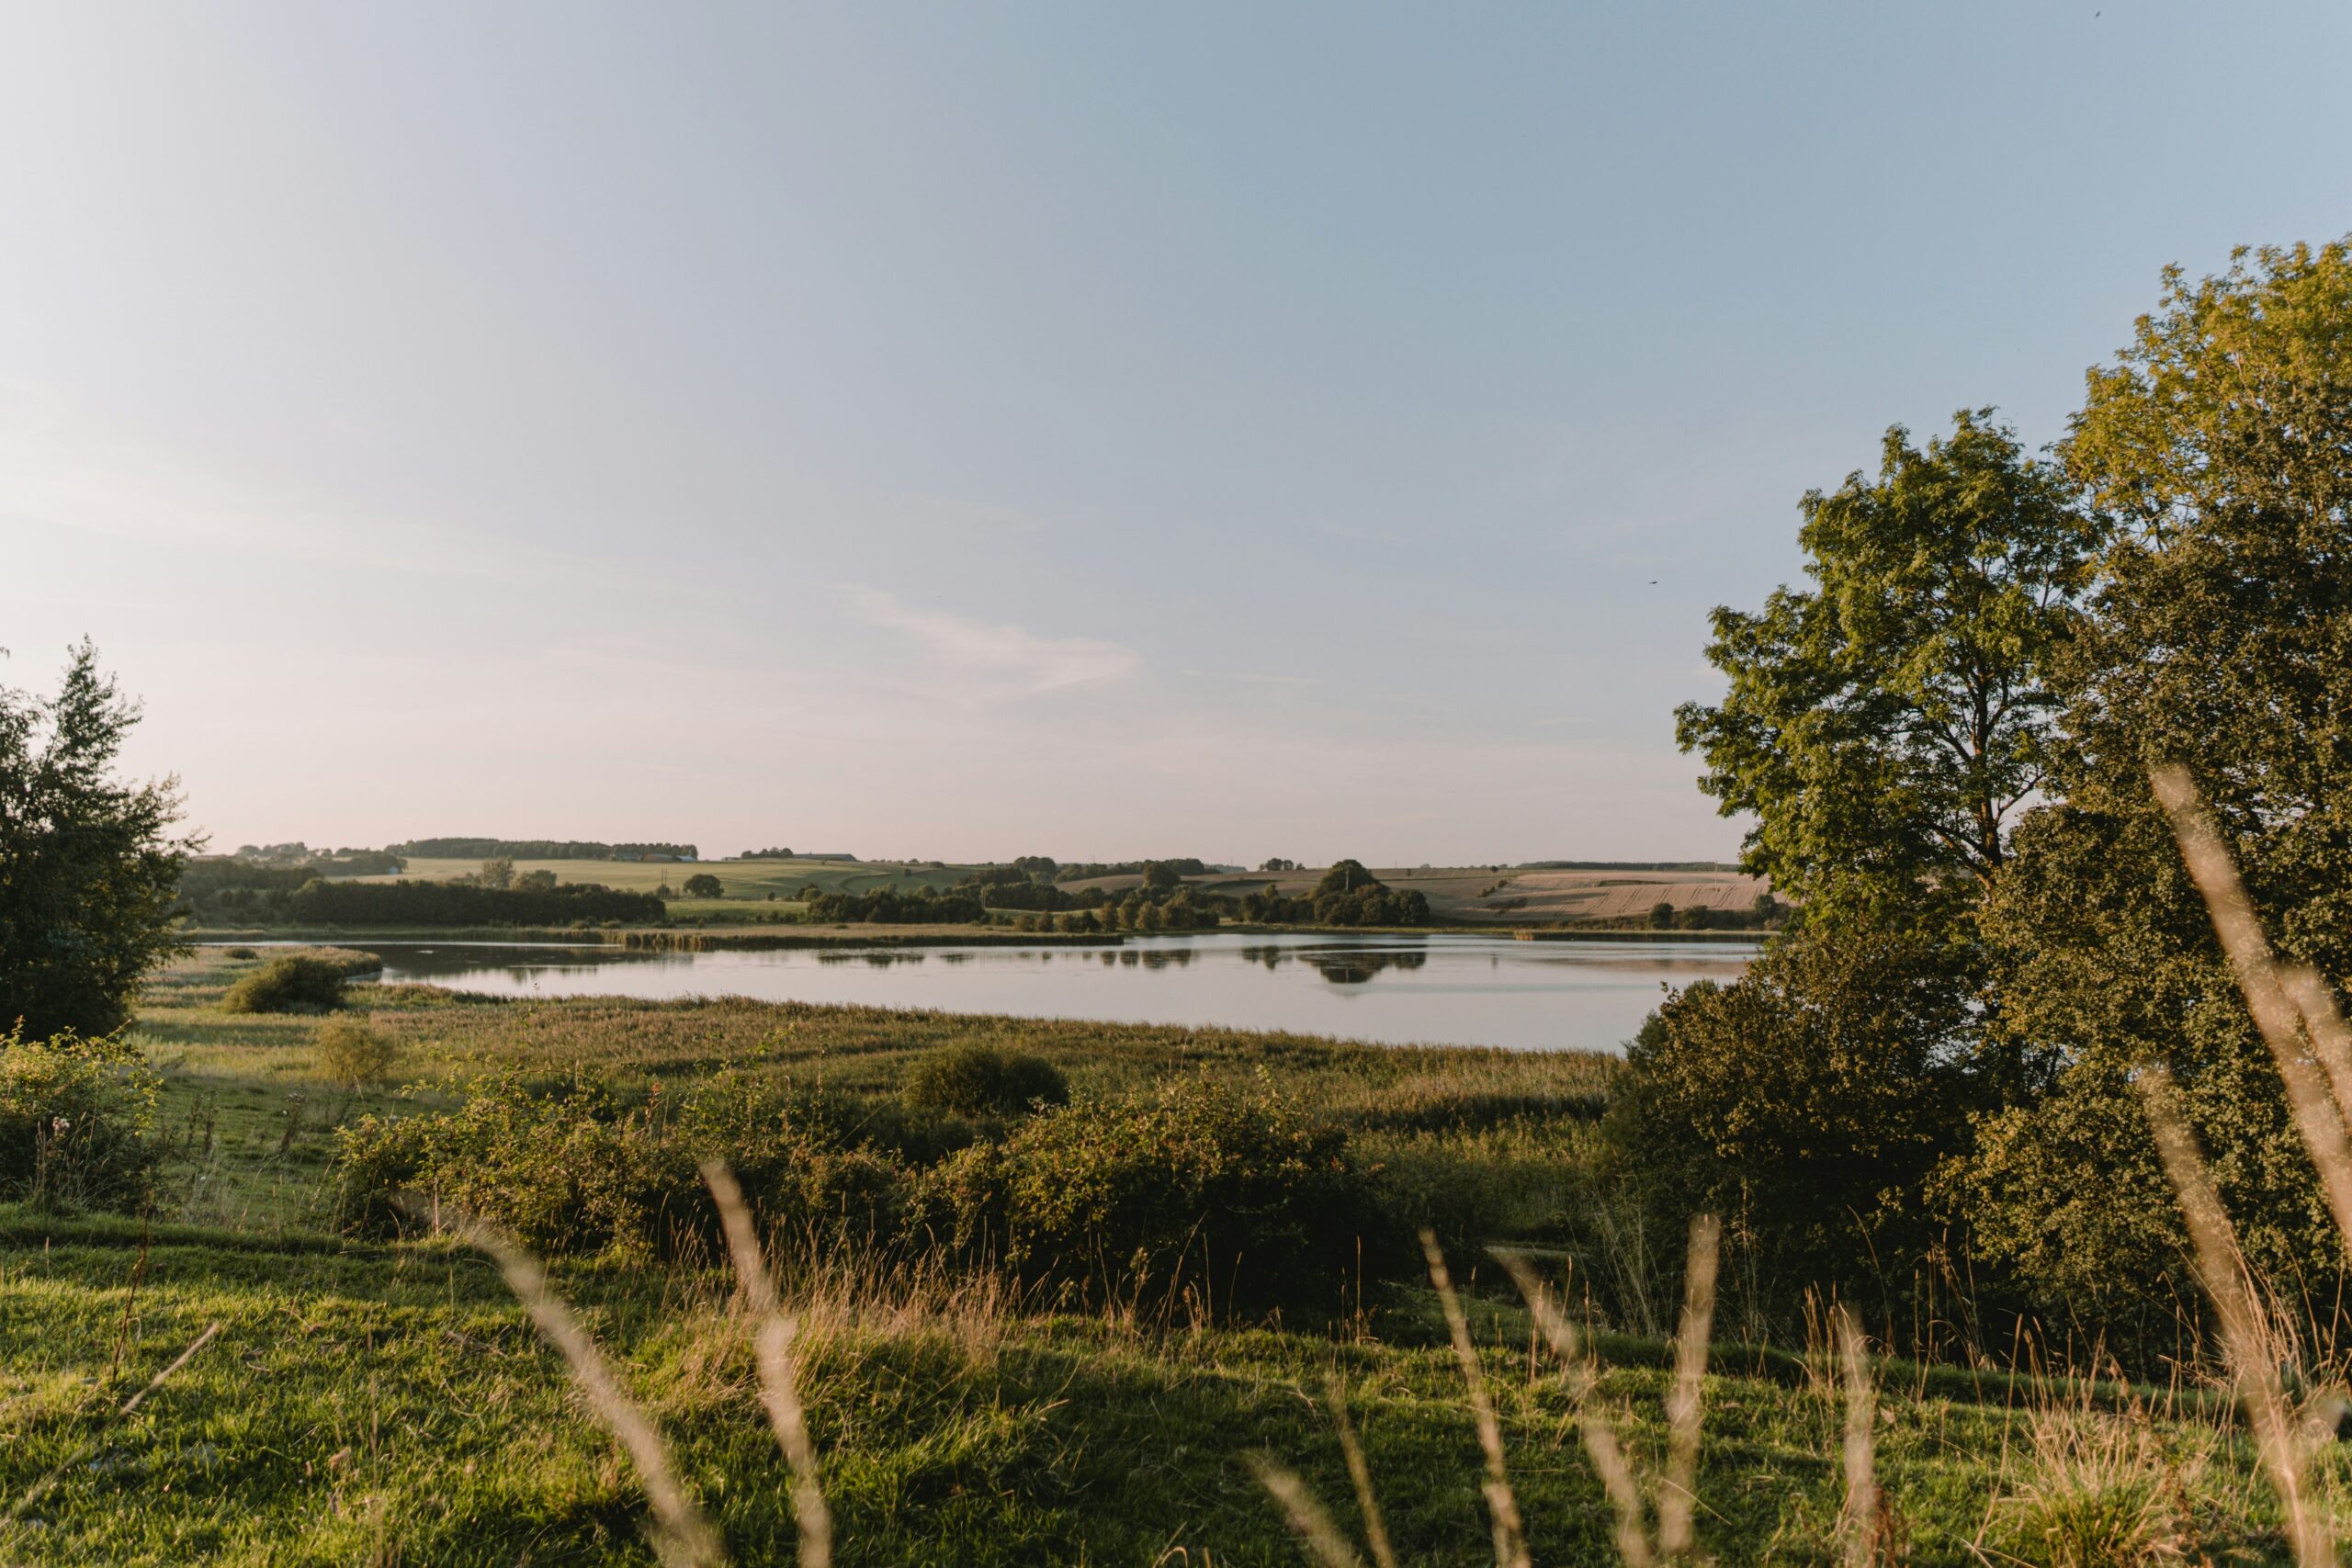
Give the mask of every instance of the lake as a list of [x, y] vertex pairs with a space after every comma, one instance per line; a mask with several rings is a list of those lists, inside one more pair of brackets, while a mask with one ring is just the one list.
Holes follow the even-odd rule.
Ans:
[[728, 995], [763, 999], [932, 1009], [949, 1011], [1293, 1032], [1380, 1043], [1487, 1044], [1520, 1050], [1620, 1050], [1669, 987], [1737, 977], [1753, 950], [1702, 942], [1523, 942], [1485, 935], [1376, 936], [1207, 934], [1134, 939], [1117, 948], [985, 946], [635, 953], [613, 948], [443, 942], [365, 944], [385, 959], [384, 983], [418, 983], [497, 996], [612, 996], [655, 999]]

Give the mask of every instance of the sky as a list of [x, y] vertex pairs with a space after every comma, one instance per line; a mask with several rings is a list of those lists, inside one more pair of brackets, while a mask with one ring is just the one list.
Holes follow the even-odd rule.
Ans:
[[85, 635], [146, 710], [128, 766], [181, 779], [189, 822], [223, 849], [263, 840], [366, 846], [434, 834], [695, 841], [708, 857], [771, 844], [873, 856], [1470, 863], [1730, 856], [1739, 842], [1673, 744], [1672, 708], [1721, 690], [1703, 656], [1709, 612], [1799, 577], [1797, 499], [1875, 462], [1882, 432], [1992, 403], [2039, 447], [2156, 299], [2161, 267], [2220, 270], [2235, 244], [2328, 240], [2352, 231], [2352, 6], [1884, 0], [1856, 4], [613, 6], [0, 5], [0, 684], [43, 690]]

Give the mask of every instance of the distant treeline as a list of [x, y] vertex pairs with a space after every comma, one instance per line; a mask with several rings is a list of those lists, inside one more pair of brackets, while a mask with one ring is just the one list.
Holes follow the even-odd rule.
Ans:
[[464, 883], [401, 880], [388, 883], [310, 880], [284, 900], [285, 912], [295, 923], [370, 926], [567, 925], [583, 921], [651, 922], [661, 920], [667, 911], [663, 900], [652, 893], [617, 891], [593, 884], [562, 884], [548, 889], [496, 888]]
[[1430, 924], [1430, 916], [1426, 896], [1417, 890], [1398, 890], [1382, 883], [1357, 861], [1343, 859], [1334, 863], [1309, 895], [1285, 896], [1271, 882], [1263, 891], [1245, 895], [1238, 903], [1241, 918], [1253, 923], [1315, 924], [1332, 926], [1414, 926]]
[[[284, 918], [288, 897], [307, 883], [326, 876], [350, 876], [396, 874], [405, 868], [401, 858], [382, 851], [347, 851], [264, 862], [243, 855], [192, 857], [182, 866], [177, 902], [184, 912], [199, 917], [244, 920], [267, 920]], [[281, 855], [288, 846], [273, 846], [269, 852]]]
[[801, 890], [806, 919], [818, 921], [893, 923], [969, 923], [986, 919], [980, 900], [967, 891], [942, 892], [925, 886], [905, 890], [888, 886], [867, 894], [824, 892], [811, 886]]
[[700, 857], [694, 844], [650, 842], [611, 843], [571, 840], [514, 840], [488, 838], [440, 838], [418, 840], [389, 846], [390, 852], [413, 857], [480, 860], [499, 857], [519, 860], [605, 860], [659, 857], [690, 862]]
[[1082, 863], [1058, 866], [1047, 857], [1024, 857], [1012, 863], [1015, 868], [1028, 869], [1041, 863], [1055, 882], [1069, 882], [1114, 876], [1144, 874], [1154, 866], [1169, 868], [1181, 876], [1204, 875], [1210, 871], [1208, 865], [1197, 857], [1185, 857], [1118, 863]]
[[[1021, 862], [973, 871], [949, 890], [886, 887], [867, 894], [826, 893], [811, 886], [801, 890], [808, 919], [822, 921], [958, 923], [1011, 916], [1021, 928], [1078, 932], [1110, 931], [1150, 931], [1213, 929], [1225, 920], [1352, 927], [1427, 925], [1431, 918], [1426, 897], [1418, 891], [1391, 888], [1352, 859], [1338, 862], [1309, 894], [1286, 897], [1272, 886], [1238, 899], [1186, 885], [1183, 861], [1134, 863], [1141, 884], [1119, 891], [1076, 891], [1053, 880], [1056, 866], [1044, 857], [1023, 857]], [[1101, 876], [1116, 873], [1080, 866]]]

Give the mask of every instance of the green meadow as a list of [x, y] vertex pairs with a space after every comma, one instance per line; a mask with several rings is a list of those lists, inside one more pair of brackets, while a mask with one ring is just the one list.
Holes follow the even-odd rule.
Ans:
[[[1289, 1093], [1347, 1130], [1357, 1155], [1446, 1237], [1509, 1487], [1537, 1562], [1613, 1561], [1621, 1526], [1579, 1424], [1601, 1421], [1653, 1507], [1671, 1471], [1672, 1303], [1657, 1265], [1680, 1239], [1616, 1234], [1594, 1126], [1618, 1069], [1603, 1056], [1359, 1047], [1321, 1039], [737, 1002], [486, 1001], [416, 988], [354, 991], [350, 1010], [398, 1044], [393, 1088], [338, 1089], [321, 1071], [320, 1017], [225, 1012], [227, 987], [258, 961], [210, 953], [173, 964], [148, 990], [137, 1038], [161, 1077], [157, 1122], [171, 1149], [154, 1211], [142, 1218], [0, 1211], [0, 1561], [33, 1563], [545, 1563], [655, 1562], [642, 1480], [486, 1258], [448, 1235], [367, 1242], [334, 1234], [329, 1201], [333, 1130], [364, 1114], [414, 1115], [459, 1104], [494, 1074], [598, 1083], [625, 1097], [667, 1092], [723, 1069], [795, 1079], [880, 1112], [931, 1055], [979, 1043], [1047, 1058], [1083, 1100], [1193, 1076]], [[1293, 1471], [1355, 1543], [1370, 1539], [1334, 1408], [1360, 1443], [1374, 1515], [1402, 1562], [1494, 1562], [1480, 1423], [1435, 1291], [1408, 1280], [1330, 1314], [1235, 1315], [1137, 1300], [1082, 1306], [1048, 1299], [1001, 1273], [842, 1252], [779, 1254], [801, 1395], [841, 1563], [1287, 1563], [1302, 1548], [1252, 1467], [1254, 1455]], [[2201, 1390], [2078, 1382], [1879, 1361], [1868, 1412], [1885, 1506], [1871, 1527], [1887, 1562], [2072, 1562], [2069, 1531], [2106, 1529], [2165, 1560], [2278, 1561], [2283, 1550], [2246, 1441]], [[557, 1260], [552, 1279], [661, 1435], [686, 1494], [739, 1562], [791, 1562], [796, 1537], [789, 1470], [766, 1429], [748, 1320], [719, 1256], [690, 1247], [658, 1262], [603, 1256]], [[1843, 1551], [1849, 1404], [1825, 1345], [1751, 1345], [1733, 1320], [1715, 1325], [1694, 1479], [1696, 1551], [1724, 1562], [1829, 1562]], [[1559, 1288], [1583, 1339], [1573, 1362], [1551, 1354], [1489, 1247], [1516, 1247]], [[216, 1324], [212, 1337], [125, 1415], [122, 1406]], [[2334, 1506], [2342, 1466], [2329, 1460], [2321, 1484]]]

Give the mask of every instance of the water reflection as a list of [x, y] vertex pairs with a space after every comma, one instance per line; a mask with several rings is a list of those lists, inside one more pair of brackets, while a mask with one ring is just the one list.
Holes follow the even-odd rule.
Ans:
[[1425, 951], [1340, 950], [1308, 950], [1299, 954], [1301, 961], [1319, 973], [1326, 981], [1340, 985], [1361, 985], [1389, 970], [1415, 971], [1426, 966], [1429, 955]]
[[1620, 1047], [1660, 998], [1662, 987], [1736, 976], [1750, 956], [1746, 948], [1669, 941], [1634, 943], [1524, 942], [1479, 934], [1418, 936], [1216, 936], [1138, 938], [1117, 947], [808, 948], [774, 951], [646, 952], [613, 947], [439, 942], [367, 944], [385, 958], [384, 980], [511, 996], [613, 995], [652, 998], [737, 995], [763, 999], [927, 1008], [951, 1011], [1287, 1031], [1391, 1043], [1487, 1043], [1519, 1049]]

